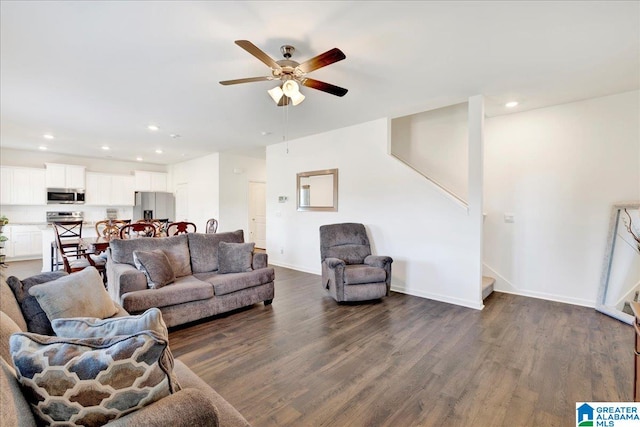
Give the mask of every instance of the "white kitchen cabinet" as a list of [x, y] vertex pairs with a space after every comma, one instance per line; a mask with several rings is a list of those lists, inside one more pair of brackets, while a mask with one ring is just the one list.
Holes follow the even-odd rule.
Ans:
[[135, 179], [133, 176], [119, 175], [113, 175], [111, 183], [112, 184], [111, 191], [111, 204], [117, 206], [133, 206], [135, 203], [135, 192], [134, 187]]
[[108, 184], [110, 188], [110, 175], [98, 173], [86, 172], [85, 204], [88, 205], [101, 206], [106, 204], [105, 188]]
[[46, 204], [46, 194], [45, 173], [45, 169], [4, 166], [1, 167], [0, 186], [0, 203], [4, 205], [42, 205]]
[[85, 167], [83, 166], [58, 164], [52, 163], [46, 163], [46, 188], [62, 188], [85, 189]]
[[135, 191], [154, 192], [167, 192], [167, 173], [160, 172], [138, 171], [134, 171], [135, 175]]
[[13, 186], [13, 169], [8, 167], [0, 167], [0, 205], [7, 205], [12, 204]]
[[42, 245], [42, 228], [36, 225], [6, 225], [4, 229], [4, 233], [9, 240], [6, 242], [5, 251], [7, 260], [18, 259], [29, 259], [40, 258]]
[[135, 202], [134, 185], [134, 177], [125, 175], [116, 175], [100, 173], [86, 172], [86, 184], [85, 201], [86, 205], [101, 206], [133, 206]]

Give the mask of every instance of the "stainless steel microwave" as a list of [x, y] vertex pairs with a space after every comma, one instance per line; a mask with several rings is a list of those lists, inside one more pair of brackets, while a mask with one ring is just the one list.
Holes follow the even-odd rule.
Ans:
[[47, 188], [47, 204], [85, 204], [85, 194], [84, 189], [69, 189], [51, 188]]

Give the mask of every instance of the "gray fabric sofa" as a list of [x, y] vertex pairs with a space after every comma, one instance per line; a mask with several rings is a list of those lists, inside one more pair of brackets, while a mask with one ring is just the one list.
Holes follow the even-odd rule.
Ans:
[[[137, 411], [110, 422], [106, 425], [113, 426], [132, 427], [163, 426], [167, 425], [188, 427], [195, 426], [246, 427], [250, 425], [238, 411], [179, 360], [175, 360], [174, 373], [182, 389]], [[9, 350], [9, 336], [14, 333], [27, 331], [27, 323], [13, 293], [3, 276], [0, 280], [0, 425], [28, 427], [37, 426], [36, 421], [22, 392], [12, 365]], [[63, 272], [48, 273], [52, 281], [56, 274], [66, 274]], [[115, 316], [128, 314], [122, 310]]]
[[[107, 254], [107, 285], [110, 296], [128, 312], [132, 314], [140, 313], [151, 307], [156, 307], [161, 310], [165, 323], [170, 327], [197, 320], [261, 302], [269, 305], [274, 297], [274, 269], [267, 266], [267, 253], [251, 253], [246, 271], [227, 273], [219, 272], [219, 247], [221, 242], [230, 243], [244, 243], [243, 230], [239, 231], [213, 234], [189, 233], [171, 237], [153, 238], [140, 238], [128, 240], [115, 239], [111, 241]], [[149, 289], [147, 281], [147, 276], [136, 268], [133, 255], [134, 251], [148, 251], [161, 249], [166, 255], [176, 276], [175, 282], [157, 289]]]

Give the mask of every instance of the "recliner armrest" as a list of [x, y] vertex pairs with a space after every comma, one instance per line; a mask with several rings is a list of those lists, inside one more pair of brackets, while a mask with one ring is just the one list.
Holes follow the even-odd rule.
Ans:
[[385, 256], [381, 256], [369, 255], [364, 259], [364, 263], [370, 266], [374, 267], [385, 268], [386, 265], [390, 264], [394, 261], [391, 257]]
[[325, 262], [328, 268], [334, 269], [340, 266], [344, 267], [346, 265], [345, 261], [337, 258], [325, 258], [324, 262]]

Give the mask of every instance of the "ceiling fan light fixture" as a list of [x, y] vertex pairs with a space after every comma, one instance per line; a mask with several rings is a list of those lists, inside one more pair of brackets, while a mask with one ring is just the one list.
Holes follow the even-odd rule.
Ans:
[[302, 63], [290, 59], [296, 48], [290, 45], [285, 45], [280, 48], [285, 59], [276, 61], [263, 51], [248, 40], [236, 40], [235, 44], [239, 46], [265, 64], [270, 68], [270, 75], [259, 77], [254, 77], [230, 80], [220, 81], [223, 86], [262, 81], [282, 80], [282, 86], [267, 91], [279, 107], [291, 103], [298, 106], [306, 97], [300, 93], [298, 82], [303, 82], [304, 86], [340, 97], [344, 96], [349, 90], [327, 83], [306, 77], [306, 74], [345, 59], [345, 55], [339, 48], [333, 48]]
[[291, 99], [294, 106], [300, 104], [306, 97], [299, 91], [299, 87], [298, 83], [292, 80], [288, 80], [282, 85], [282, 90], [283, 94]]
[[283, 90], [278, 86], [274, 88], [267, 91], [276, 104], [279, 103], [279, 102], [284, 94]]

